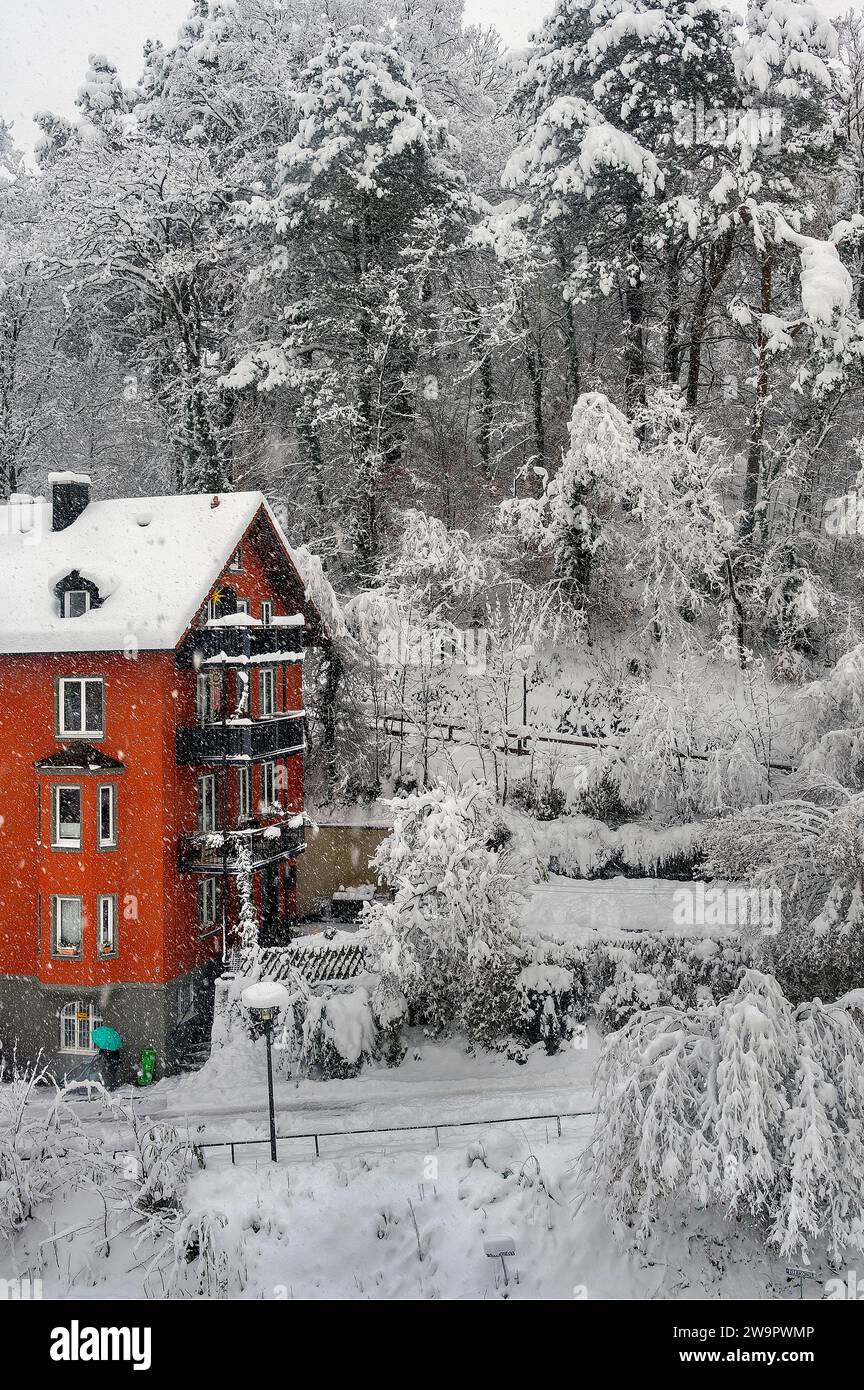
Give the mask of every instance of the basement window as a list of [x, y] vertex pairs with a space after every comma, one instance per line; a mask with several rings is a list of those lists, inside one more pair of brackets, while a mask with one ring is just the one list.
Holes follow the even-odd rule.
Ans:
[[96, 1051], [92, 1041], [92, 1034], [95, 1029], [102, 1026], [102, 1017], [95, 1004], [76, 1000], [66, 1004], [60, 1012], [60, 1051], [65, 1052], [91, 1054]]
[[90, 593], [85, 590], [69, 590], [63, 594], [63, 616], [67, 618], [74, 618], [82, 616], [90, 610]]

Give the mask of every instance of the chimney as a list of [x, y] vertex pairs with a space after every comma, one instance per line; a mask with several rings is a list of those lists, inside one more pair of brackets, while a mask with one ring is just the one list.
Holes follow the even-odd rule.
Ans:
[[57, 532], [64, 530], [75, 522], [89, 504], [91, 480], [89, 476], [66, 471], [49, 474], [48, 481], [52, 488], [52, 531]]

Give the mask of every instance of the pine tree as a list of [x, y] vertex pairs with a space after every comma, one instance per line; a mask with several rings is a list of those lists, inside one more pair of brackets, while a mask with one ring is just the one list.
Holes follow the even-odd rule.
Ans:
[[293, 99], [300, 118], [297, 133], [279, 152], [279, 189], [275, 197], [251, 202], [246, 217], [273, 238], [260, 276], [280, 308], [269, 327], [275, 337], [250, 352], [234, 374], [235, 384], [254, 379], [263, 392], [287, 385], [297, 396], [298, 426], [306, 463], [324, 505], [324, 454], [333, 451], [350, 459], [350, 474], [341, 479], [343, 522], [341, 547], [353, 555], [356, 574], [374, 579], [380, 559], [383, 495], [398, 481], [403, 464], [405, 425], [416, 399], [418, 356], [438, 255], [465, 231], [468, 201], [456, 150], [444, 124], [425, 107], [409, 67], [395, 49], [359, 33], [332, 36], [306, 68]]

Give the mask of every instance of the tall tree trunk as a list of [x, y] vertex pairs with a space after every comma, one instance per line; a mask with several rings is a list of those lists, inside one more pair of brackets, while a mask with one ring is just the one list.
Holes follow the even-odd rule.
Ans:
[[481, 358], [479, 372], [480, 391], [478, 444], [483, 473], [487, 479], [491, 479], [493, 473], [492, 462], [492, 436], [494, 421], [494, 379], [490, 353], [486, 350]]
[[541, 348], [538, 341], [536, 352], [526, 341], [526, 364], [531, 386], [532, 412], [536, 458], [540, 466], [545, 466], [546, 454], [545, 426], [543, 408], [543, 375], [544, 367]]
[[680, 295], [680, 265], [678, 257], [678, 247], [673, 244], [667, 249], [666, 268], [667, 310], [664, 339], [664, 371], [670, 385], [677, 385], [679, 379], [681, 358], [680, 331], [681, 312]]
[[[757, 342], [757, 363], [756, 386], [750, 427], [742, 503], [743, 502], [740, 534], [742, 539], [751, 539], [754, 532], [763, 462], [765, 421], [769, 392], [767, 334], [761, 321]], [[771, 307], [772, 283], [772, 261], [770, 255], [762, 261], [760, 281], [760, 307], [763, 315], [769, 314]]]
[[711, 301], [723, 278], [730, 263], [734, 242], [734, 229], [730, 229], [719, 238], [702, 257], [702, 265], [691, 324], [686, 393], [687, 406], [694, 410], [698, 404], [702, 352]]
[[646, 402], [645, 305], [645, 294], [643, 272], [644, 245], [642, 207], [638, 197], [627, 209], [627, 264], [624, 291], [624, 331], [625, 407], [628, 417], [632, 418]]
[[581, 378], [581, 367], [576, 332], [575, 318], [572, 305], [568, 300], [565, 305], [565, 331], [568, 369], [567, 380], [567, 399], [570, 406], [574, 406], [582, 391]]

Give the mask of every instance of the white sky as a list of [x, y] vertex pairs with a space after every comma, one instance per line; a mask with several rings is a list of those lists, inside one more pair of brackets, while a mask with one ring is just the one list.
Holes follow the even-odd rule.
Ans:
[[[31, 150], [36, 132], [31, 120], [32, 112], [47, 108], [66, 115], [74, 114], [74, 98], [85, 73], [90, 52], [105, 53], [117, 66], [123, 81], [130, 86], [139, 75], [142, 45], [148, 36], [170, 43], [190, 7], [190, 0], [0, 0], [0, 117], [14, 121], [16, 144]], [[508, 44], [520, 45], [551, 6], [554, 0], [466, 0], [466, 15], [470, 21], [494, 24]], [[833, 15], [846, 11], [853, 0], [813, 0], [819, 8]], [[745, 0], [739, 0], [739, 8], [745, 9]]]

